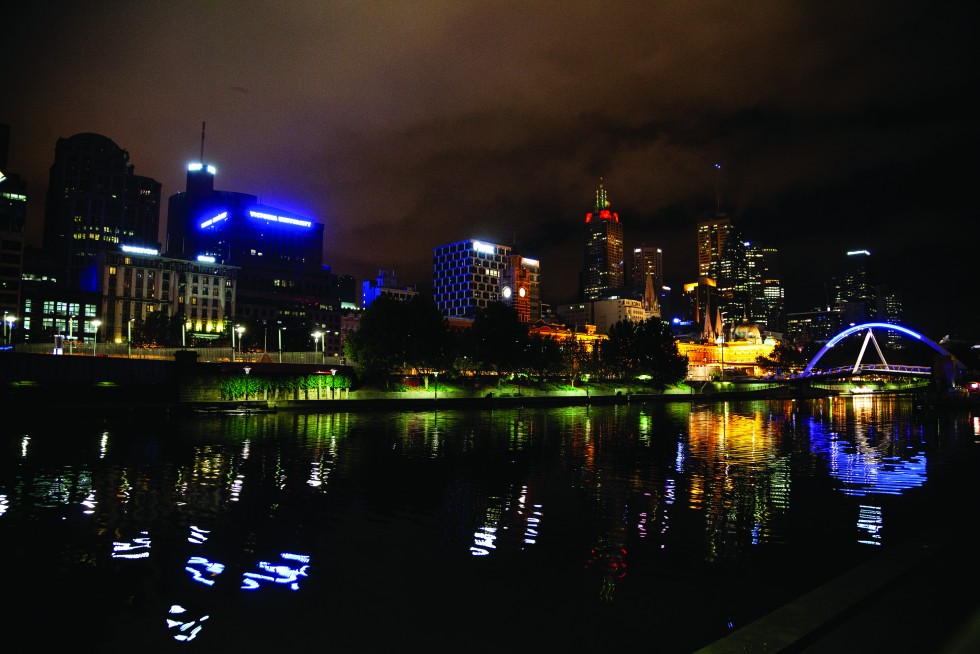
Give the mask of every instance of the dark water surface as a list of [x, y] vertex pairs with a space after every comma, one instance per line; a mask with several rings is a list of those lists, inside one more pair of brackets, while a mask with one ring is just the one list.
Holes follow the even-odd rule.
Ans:
[[908, 398], [870, 396], [802, 401], [761, 401], [423, 412], [280, 413], [264, 415], [46, 415], [8, 420], [0, 430], [0, 551], [4, 565], [5, 631], [40, 652], [57, 645], [84, 652], [401, 652], [598, 651], [691, 652], [735, 630], [890, 547], [971, 533], [976, 510], [980, 420], [971, 409], [935, 409]]

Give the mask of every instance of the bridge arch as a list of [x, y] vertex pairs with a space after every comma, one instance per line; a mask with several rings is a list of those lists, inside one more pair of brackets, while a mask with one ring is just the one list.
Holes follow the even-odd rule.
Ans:
[[861, 331], [878, 328], [896, 331], [927, 344], [933, 349], [944, 356], [953, 356], [942, 347], [925, 336], [903, 326], [897, 324], [877, 322], [872, 322], [851, 326], [834, 336], [814, 357], [807, 365], [800, 376], [810, 375], [813, 367], [827, 351], [848, 336]]

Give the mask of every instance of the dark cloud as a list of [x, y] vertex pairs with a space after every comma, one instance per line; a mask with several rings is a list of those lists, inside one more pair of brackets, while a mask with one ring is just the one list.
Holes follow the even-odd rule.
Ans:
[[166, 196], [183, 189], [185, 164], [200, 157], [200, 122], [207, 121], [205, 158], [218, 166], [218, 188], [256, 194], [262, 201], [307, 214], [326, 224], [326, 259], [335, 271], [362, 278], [393, 269], [404, 284], [429, 280], [434, 245], [474, 236], [511, 244], [542, 261], [545, 299], [558, 303], [573, 298], [581, 265], [581, 223], [601, 176], [624, 222], [627, 243], [662, 245], [669, 278], [676, 286], [694, 279], [694, 223], [721, 202], [751, 238], [782, 249], [789, 309], [802, 310], [822, 301], [824, 283], [846, 248], [870, 249], [887, 283], [904, 291], [910, 324], [934, 332], [976, 332], [977, 308], [961, 290], [976, 237], [977, 132], [971, 95], [977, 87], [975, 8], [960, 2], [592, 2], [459, 2], [191, 3], [33, 3], [0, 25], [0, 53], [5, 64], [0, 119], [12, 126], [11, 167], [29, 180], [38, 211], [57, 138], [81, 132], [101, 132], [129, 151], [138, 173], [161, 180]]

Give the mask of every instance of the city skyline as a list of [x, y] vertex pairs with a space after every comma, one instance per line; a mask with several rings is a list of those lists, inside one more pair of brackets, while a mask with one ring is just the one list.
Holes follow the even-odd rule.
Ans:
[[432, 280], [432, 247], [473, 237], [507, 245], [541, 261], [542, 300], [553, 305], [576, 299], [585, 221], [601, 178], [623, 223], [626, 252], [645, 244], [664, 249], [665, 282], [675, 286], [696, 280], [696, 223], [719, 210], [729, 214], [746, 238], [779, 249], [788, 311], [803, 311], [825, 302], [828, 284], [849, 249], [872, 251], [878, 281], [900, 291], [909, 325], [934, 337], [975, 334], [979, 312], [961, 286], [969, 277], [977, 209], [970, 193], [976, 173], [977, 132], [966, 97], [978, 80], [968, 40], [976, 22], [971, 9], [950, 3], [866, 4], [845, 8], [806, 3], [626, 5], [420, 2], [402, 5], [176, 6], [154, 2], [94, 8], [41, 2], [13, 11], [0, 29], [6, 88], [0, 99], [0, 121], [11, 126], [9, 168], [29, 183], [29, 243], [39, 246], [48, 173], [58, 138], [88, 132], [103, 134], [129, 153], [137, 174], [161, 181], [164, 200], [182, 190], [187, 164], [202, 159], [201, 125], [206, 122], [203, 160], [217, 167], [216, 188], [251, 194], [325, 224], [324, 263], [361, 281], [391, 269], [405, 285]]

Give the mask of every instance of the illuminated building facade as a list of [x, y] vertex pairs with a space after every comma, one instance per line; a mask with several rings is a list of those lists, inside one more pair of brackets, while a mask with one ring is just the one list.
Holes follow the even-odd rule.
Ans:
[[51, 167], [45, 207], [44, 246], [66, 262], [67, 284], [77, 287], [82, 284], [83, 271], [96, 263], [97, 256], [104, 251], [117, 249], [122, 243], [158, 249], [161, 184], [153, 179], [136, 175], [128, 153], [107, 137], [97, 134], [83, 133], [58, 140], [55, 149], [55, 161]]
[[97, 311], [101, 305], [97, 291], [69, 287], [65, 282], [66, 271], [64, 259], [44, 249], [26, 248], [24, 255], [24, 268], [21, 291], [21, 314], [18, 322], [18, 342], [32, 343], [43, 343], [92, 340], [96, 330], [90, 321], [97, 319]]
[[659, 291], [664, 283], [664, 272], [663, 253], [660, 248], [644, 245], [633, 249], [632, 280], [632, 285], [642, 287], [646, 285], [647, 276], [651, 275], [654, 288]]
[[697, 223], [697, 250], [698, 272], [699, 277], [708, 277], [716, 279], [721, 275], [721, 267], [726, 245], [732, 233], [733, 228], [729, 217], [724, 214], [716, 214], [711, 219]]
[[236, 287], [238, 268], [215, 263], [168, 258], [146, 248], [123, 246], [119, 251], [102, 253], [99, 267], [102, 304], [100, 315], [105, 338], [111, 342], [124, 342], [128, 335], [129, 321], [143, 323], [149, 314], [160, 312], [167, 316], [184, 316], [186, 334], [206, 338], [229, 337], [230, 319], [235, 315]]
[[871, 253], [867, 250], [854, 250], [847, 252], [844, 261], [843, 272], [833, 278], [833, 299], [835, 308], [842, 313], [845, 324], [866, 322], [876, 315], [877, 305], [874, 286], [870, 269]]
[[592, 353], [598, 343], [608, 340], [608, 335], [597, 333], [595, 326], [591, 325], [582, 330], [573, 329], [559, 323], [546, 323], [540, 320], [529, 328], [529, 335], [538, 336], [554, 340], [564, 345], [576, 345], [584, 354]]
[[477, 312], [485, 308], [491, 303], [500, 301], [501, 279], [510, 261], [510, 247], [471, 239], [434, 247], [433, 264], [433, 298], [439, 311], [446, 317], [474, 318]]
[[801, 345], [809, 343], [824, 343], [830, 340], [841, 330], [843, 324], [843, 318], [839, 310], [827, 307], [825, 308], [816, 308], [810, 311], [787, 313], [786, 318], [786, 324], [785, 337], [788, 342], [797, 345]]
[[784, 291], [780, 277], [780, 268], [778, 258], [778, 252], [776, 248], [747, 244], [746, 249], [748, 289], [748, 317], [750, 321], [763, 326], [770, 332], [782, 333], [785, 329]]
[[764, 373], [758, 365], [758, 357], [771, 357], [777, 342], [770, 338], [762, 339], [759, 330], [753, 325], [741, 325], [734, 327], [726, 339], [719, 339], [715, 342], [705, 343], [678, 341], [677, 345], [679, 354], [688, 358], [688, 379], [710, 379], [717, 376], [758, 376]]
[[298, 214], [259, 203], [257, 196], [214, 189], [216, 167], [203, 162], [203, 146], [202, 161], [188, 165], [185, 191], [173, 195], [169, 198], [167, 257], [239, 267], [233, 318], [268, 324], [288, 324], [290, 328], [321, 332], [324, 354], [339, 354], [341, 346], [341, 321], [343, 313], [358, 307], [356, 283], [352, 276], [334, 274], [322, 263], [324, 225]]
[[592, 326], [600, 334], [606, 335], [614, 324], [623, 320], [639, 323], [644, 321], [648, 316], [642, 300], [627, 298], [610, 299], [582, 302], [558, 306], [557, 311], [560, 319], [564, 324], [573, 326], [577, 330], [585, 330]]
[[619, 288], [624, 286], [623, 227], [618, 214], [610, 209], [610, 203], [606, 192], [601, 183], [597, 191], [594, 211], [587, 213], [585, 221], [585, 245], [583, 267], [581, 278], [581, 296], [583, 300], [593, 300], [602, 297], [604, 289]]
[[200, 256], [208, 257], [218, 263], [243, 267], [276, 268], [321, 267], [323, 252], [323, 225], [298, 214], [260, 204], [256, 195], [214, 190], [215, 167], [201, 162], [188, 165], [186, 190], [170, 196], [168, 208], [168, 233], [166, 253], [168, 257], [196, 260]]
[[519, 318], [523, 322], [528, 323], [538, 320], [541, 316], [540, 285], [540, 264], [538, 260], [527, 258], [512, 252], [508, 257], [508, 262], [501, 275], [500, 282], [500, 301], [516, 310]]

